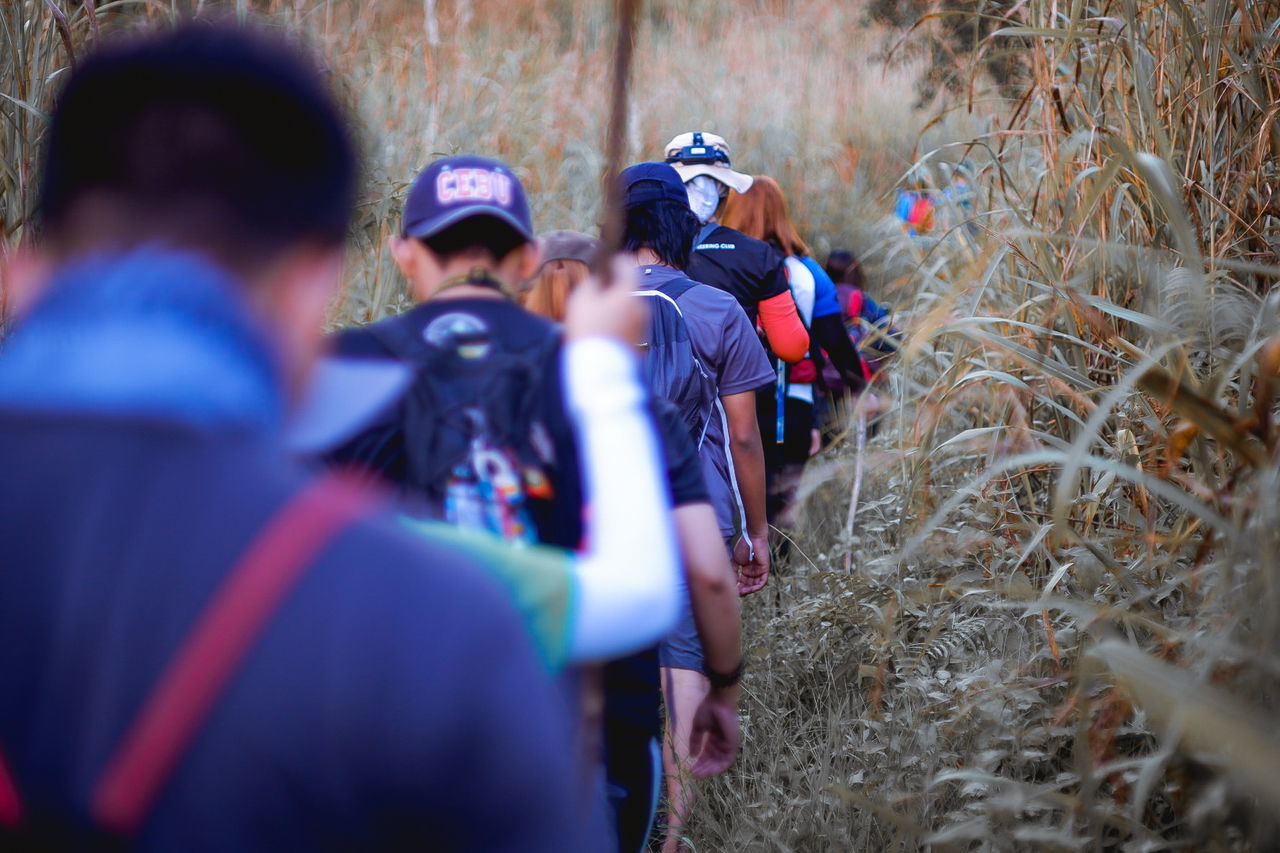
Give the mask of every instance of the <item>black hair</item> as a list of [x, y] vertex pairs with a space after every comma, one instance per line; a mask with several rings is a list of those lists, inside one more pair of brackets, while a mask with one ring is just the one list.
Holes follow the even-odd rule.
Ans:
[[[683, 271], [688, 265], [696, 237], [701, 227], [701, 223], [686, 204], [668, 199], [639, 203], [626, 209], [623, 247], [624, 251], [635, 251], [641, 248], [648, 248], [656, 254], [662, 263]], [[637, 186], [658, 182], [640, 181]]]
[[481, 251], [490, 255], [495, 262], [500, 262], [511, 252], [530, 241], [502, 219], [485, 214], [467, 218], [434, 235], [420, 240], [443, 262], [456, 255]]
[[834, 283], [848, 284], [859, 288], [863, 288], [863, 283], [860, 265], [854, 255], [846, 250], [836, 249], [829, 254], [825, 268], [827, 273]]
[[341, 111], [316, 67], [286, 40], [241, 26], [193, 23], [159, 35], [127, 39], [105, 46], [73, 72], [57, 103], [48, 134], [41, 178], [39, 220], [46, 237], [57, 248], [164, 241], [204, 252], [237, 269], [253, 269], [299, 243], [339, 246], [345, 238], [357, 184], [356, 155]]

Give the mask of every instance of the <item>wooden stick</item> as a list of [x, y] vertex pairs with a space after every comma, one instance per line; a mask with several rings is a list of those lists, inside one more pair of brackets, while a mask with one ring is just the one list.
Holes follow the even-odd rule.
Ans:
[[596, 273], [607, 287], [611, 282], [611, 266], [609, 261], [621, 249], [624, 226], [624, 212], [617, 177], [622, 168], [623, 148], [625, 144], [628, 103], [629, 79], [633, 53], [635, 25], [641, 0], [618, 0], [615, 4], [616, 16], [616, 38], [611, 86], [611, 106], [607, 130], [605, 168], [603, 182], [605, 206], [601, 245], [593, 265]]
[[867, 429], [867, 420], [865, 411], [859, 409], [857, 417], [857, 439], [855, 463], [855, 475], [852, 489], [850, 506], [846, 522], [846, 536], [850, 543], [849, 548], [845, 555], [844, 567], [846, 572], [851, 571], [852, 539], [853, 526], [858, 503], [863, 473], [864, 453]]

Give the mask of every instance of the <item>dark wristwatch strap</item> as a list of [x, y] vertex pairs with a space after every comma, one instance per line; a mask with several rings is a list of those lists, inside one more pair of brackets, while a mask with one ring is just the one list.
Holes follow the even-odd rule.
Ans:
[[740, 660], [739, 664], [730, 673], [720, 673], [714, 670], [708, 665], [704, 665], [704, 673], [707, 677], [713, 689], [723, 689], [738, 684], [744, 671], [745, 661]]

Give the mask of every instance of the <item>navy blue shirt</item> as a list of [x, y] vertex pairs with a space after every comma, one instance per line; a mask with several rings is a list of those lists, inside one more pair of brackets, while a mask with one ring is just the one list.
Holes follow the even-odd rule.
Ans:
[[[33, 311], [0, 356], [0, 654], [0, 749], [11, 768], [32, 824], [69, 833], [86, 826], [90, 793], [161, 672], [247, 544], [308, 477], [284, 460], [271, 427], [279, 397], [261, 340], [220, 281], [190, 259], [142, 256], [88, 269]], [[276, 850], [327, 847], [508, 851], [573, 849], [579, 840], [566, 711], [545, 679], [513, 608], [489, 576], [449, 549], [401, 533], [388, 521], [371, 518], [345, 530], [323, 551], [274, 614], [170, 776], [133, 843], [145, 850]]]

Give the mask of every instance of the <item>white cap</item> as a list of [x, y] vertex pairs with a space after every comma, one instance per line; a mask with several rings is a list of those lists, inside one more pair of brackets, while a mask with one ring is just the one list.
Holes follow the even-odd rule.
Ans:
[[[722, 137], [708, 132], [686, 132], [676, 136], [665, 147], [665, 159], [675, 168], [684, 182], [688, 182], [698, 175], [706, 175], [740, 193], [746, 192], [753, 183], [753, 177], [730, 169], [729, 147]], [[705, 150], [706, 161], [700, 161], [703, 150]], [[693, 160], [681, 159], [682, 155]]]

